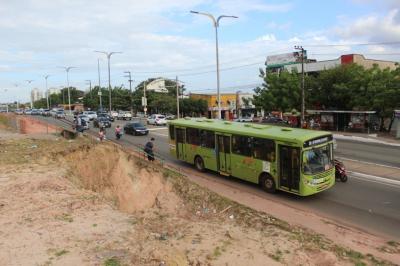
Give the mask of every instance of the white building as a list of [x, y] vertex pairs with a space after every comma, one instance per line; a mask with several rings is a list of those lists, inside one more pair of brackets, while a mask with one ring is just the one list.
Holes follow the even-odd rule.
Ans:
[[61, 90], [57, 88], [51, 87], [53, 88], [49, 88], [48, 93], [50, 95], [57, 94], [61, 92]]
[[43, 94], [39, 89], [35, 88], [33, 90], [32, 88], [31, 95], [31, 102], [34, 102], [39, 100], [43, 98]]

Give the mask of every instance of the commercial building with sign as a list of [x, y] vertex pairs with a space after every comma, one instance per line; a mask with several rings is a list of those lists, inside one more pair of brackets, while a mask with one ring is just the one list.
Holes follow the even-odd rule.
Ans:
[[[234, 119], [238, 117], [247, 116], [252, 116], [256, 111], [255, 107], [253, 103], [253, 93], [244, 93], [238, 92], [236, 93], [224, 93], [220, 94], [221, 102], [221, 118], [226, 120], [230, 120]], [[207, 101], [208, 109], [208, 118], [216, 118], [219, 116], [217, 115], [218, 107], [217, 94], [199, 94], [191, 93], [189, 97], [193, 99], [202, 99]]]
[[[366, 59], [363, 55], [359, 54], [346, 54], [348, 55], [343, 55], [338, 58], [331, 60], [320, 61], [318, 62], [315, 60], [306, 58], [305, 55], [304, 71], [307, 73], [317, 73], [321, 71], [334, 68], [339, 66], [353, 63], [362, 66], [367, 69], [371, 68], [375, 65], [382, 69], [388, 68], [392, 70], [396, 69], [396, 62], [392, 61], [379, 60], [373, 59]], [[272, 72], [278, 72], [283, 70], [292, 71], [297, 71], [299, 74], [302, 70], [301, 57], [299, 62], [299, 56], [293, 55], [297, 53], [291, 53], [284, 57], [282, 55], [272, 56], [267, 57], [267, 71]]]

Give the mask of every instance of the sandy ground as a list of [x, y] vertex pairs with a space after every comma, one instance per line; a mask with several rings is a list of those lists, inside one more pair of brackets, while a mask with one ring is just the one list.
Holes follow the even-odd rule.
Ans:
[[[85, 139], [67, 141], [56, 137], [34, 138], [28, 135], [24, 137], [0, 130], [0, 265], [374, 265], [378, 263], [392, 265], [368, 254], [363, 254], [338, 245], [320, 235], [299, 227], [294, 227], [267, 214], [247, 208], [191, 183], [184, 177], [172, 172], [166, 172], [156, 165], [150, 165], [110, 144], [97, 144]], [[389, 243], [384, 252], [399, 252], [399, 243]]]

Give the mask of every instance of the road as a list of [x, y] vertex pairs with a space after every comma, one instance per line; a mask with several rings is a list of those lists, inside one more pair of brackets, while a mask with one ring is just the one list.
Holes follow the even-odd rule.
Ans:
[[[340, 222], [352, 225], [369, 232], [388, 237], [395, 240], [400, 240], [400, 187], [392, 185], [378, 183], [351, 177], [347, 183], [338, 183], [331, 189], [309, 197], [301, 197], [283, 192], [279, 192], [275, 194], [268, 194], [264, 192], [255, 185], [234, 179], [228, 179], [217, 174], [208, 172], [207, 177], [242, 191], [258, 195], [260, 197], [280, 202], [302, 210], [309, 211]], [[398, 148], [380, 144], [365, 143], [344, 141], [338, 141], [337, 154], [344, 157], [389, 165], [398, 166], [400, 155]], [[123, 135], [120, 143], [127, 146], [144, 145], [152, 136], [156, 139], [155, 143], [156, 151], [167, 161], [183, 167], [191, 168], [192, 166], [174, 159], [169, 154], [167, 129], [160, 127], [149, 127], [150, 131], [149, 136], [137, 136]], [[113, 129], [108, 129], [107, 136], [110, 140], [115, 138]], [[118, 124], [125, 125], [123, 121], [113, 122], [113, 128]], [[39, 118], [45, 119], [53, 123], [60, 123], [51, 118]]]
[[396, 146], [385, 145], [377, 143], [366, 143], [348, 140], [337, 140], [337, 150], [335, 151], [335, 155], [341, 157], [368, 162], [386, 165], [396, 167], [400, 167], [400, 147]]

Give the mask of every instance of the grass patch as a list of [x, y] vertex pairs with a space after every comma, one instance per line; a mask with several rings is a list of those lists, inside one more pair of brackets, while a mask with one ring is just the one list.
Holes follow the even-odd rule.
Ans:
[[57, 216], [57, 219], [62, 221], [72, 223], [73, 221], [73, 219], [71, 215], [66, 213], [61, 214], [63, 215]]
[[118, 258], [113, 257], [108, 259], [104, 262], [104, 266], [120, 266], [121, 264], [121, 263], [118, 259]]
[[269, 257], [278, 262], [281, 262], [282, 260], [283, 252], [279, 249], [277, 249], [274, 254], [268, 254]]
[[65, 249], [58, 251], [55, 253], [56, 258], [57, 257], [59, 257], [64, 255], [70, 252], [67, 250], [63, 250]]
[[395, 241], [389, 241], [388, 240], [387, 245], [394, 247], [396, 247], [400, 246], [400, 243], [399, 243]]

